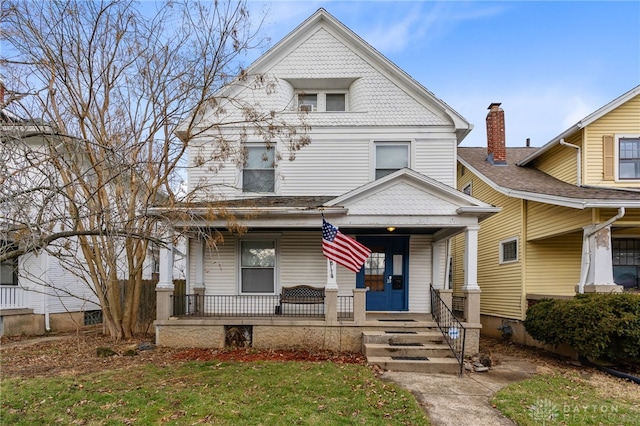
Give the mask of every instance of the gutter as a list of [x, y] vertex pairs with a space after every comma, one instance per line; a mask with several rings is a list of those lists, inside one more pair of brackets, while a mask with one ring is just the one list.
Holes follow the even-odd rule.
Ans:
[[586, 277], [591, 265], [591, 254], [589, 241], [591, 236], [625, 216], [625, 207], [620, 207], [617, 214], [605, 222], [594, 226], [591, 230], [585, 232], [583, 238], [583, 264], [581, 272], [580, 280], [578, 284], [578, 294], [584, 294], [584, 286], [586, 281]]
[[561, 145], [576, 149], [577, 150], [576, 177], [577, 182], [577, 186], [582, 186], [581, 177], [581, 149], [579, 146], [569, 143], [565, 142], [564, 138], [561, 138], [559, 142], [560, 144]]

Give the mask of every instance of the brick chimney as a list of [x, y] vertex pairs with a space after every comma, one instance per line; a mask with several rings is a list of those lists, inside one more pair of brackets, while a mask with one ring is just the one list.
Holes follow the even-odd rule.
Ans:
[[487, 159], [491, 164], [498, 165], [506, 165], [506, 144], [504, 111], [500, 107], [501, 103], [491, 103], [489, 107], [488, 106], [489, 111], [486, 118], [487, 136]]

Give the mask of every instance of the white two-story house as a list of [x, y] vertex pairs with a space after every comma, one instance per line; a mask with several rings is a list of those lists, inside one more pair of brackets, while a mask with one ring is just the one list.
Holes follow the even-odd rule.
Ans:
[[[161, 265], [156, 329], [158, 342], [166, 345], [221, 346], [223, 326], [244, 325], [252, 328], [254, 346], [312, 345], [346, 349], [360, 348], [362, 329], [393, 323], [397, 329], [431, 316], [430, 284], [437, 289], [448, 288], [448, 242], [453, 235], [466, 234], [465, 264], [466, 320], [470, 328], [479, 328], [476, 306], [480, 292], [476, 282], [477, 236], [480, 222], [500, 209], [456, 190], [456, 148], [472, 129], [471, 123], [324, 10], [320, 9], [251, 65], [246, 75], [263, 75], [276, 81], [270, 91], [226, 88], [236, 96], [273, 111], [288, 122], [309, 124], [310, 144], [302, 148], [290, 162], [286, 149], [279, 142], [267, 147], [260, 138], [248, 135], [241, 147], [247, 154], [243, 162], [231, 162], [213, 171], [197, 162], [217, 149], [216, 137], [205, 132], [190, 144], [189, 186], [207, 188], [191, 204], [155, 210], [171, 219], [176, 230], [218, 233], [222, 238], [215, 248], [194, 236], [188, 242], [187, 292], [201, 298], [171, 305], [172, 312], [163, 312], [162, 291], [172, 292], [171, 284], [163, 278], [171, 265]], [[322, 249], [322, 218], [370, 249], [372, 253], [357, 273], [324, 258]], [[304, 284], [325, 289], [326, 301], [319, 321], [310, 310], [293, 318], [286, 313], [296, 308], [280, 303], [282, 289]], [[247, 231], [240, 235], [230, 232], [223, 212], [234, 216]], [[328, 300], [335, 294], [338, 300], [336, 308]], [[195, 310], [200, 316], [180, 317]], [[273, 329], [285, 323], [282, 333]]]

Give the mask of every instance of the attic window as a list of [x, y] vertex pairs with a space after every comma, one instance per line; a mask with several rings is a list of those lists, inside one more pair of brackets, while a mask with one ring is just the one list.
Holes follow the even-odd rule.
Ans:
[[308, 112], [317, 111], [318, 103], [318, 94], [309, 94], [306, 93], [302, 94], [298, 94], [298, 110]]
[[347, 110], [347, 93], [343, 91], [338, 92], [330, 91], [317, 91], [312, 93], [310, 92], [298, 93], [297, 98], [297, 107], [298, 111], [311, 112], [323, 111], [330, 112], [341, 112]]

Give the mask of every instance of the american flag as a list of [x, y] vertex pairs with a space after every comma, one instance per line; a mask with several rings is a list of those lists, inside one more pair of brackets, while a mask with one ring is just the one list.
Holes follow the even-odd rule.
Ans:
[[370, 256], [371, 250], [355, 240], [342, 234], [338, 229], [323, 219], [322, 234], [322, 243], [323, 255], [329, 259], [355, 272], [359, 272], [366, 259]]

